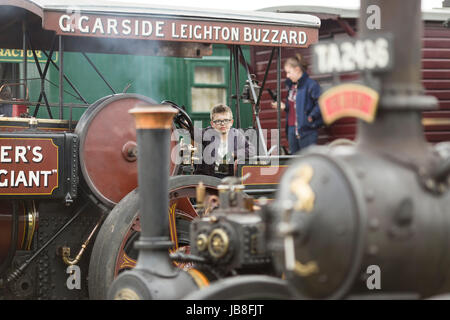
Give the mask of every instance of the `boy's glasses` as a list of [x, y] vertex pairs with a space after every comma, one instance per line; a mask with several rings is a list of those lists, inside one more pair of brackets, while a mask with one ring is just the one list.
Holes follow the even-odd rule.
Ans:
[[230, 123], [233, 120], [229, 119], [225, 119], [221, 120], [217, 120], [211, 121], [216, 125], [221, 125]]

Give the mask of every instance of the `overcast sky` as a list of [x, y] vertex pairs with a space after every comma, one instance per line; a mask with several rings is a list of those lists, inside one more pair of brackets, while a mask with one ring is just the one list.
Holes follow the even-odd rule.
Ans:
[[[224, 0], [220, 1], [214, 0], [165, 0], [161, 1], [155, 0], [132, 0], [129, 2], [136, 2], [153, 3], [161, 5], [204, 8], [237, 10], [255, 10], [268, 7], [289, 5], [328, 6], [346, 7], [353, 8], [359, 7], [360, 0], [341, 0], [335, 1], [332, 5], [330, 0]], [[422, 9], [441, 8], [443, 0], [422, 0]]]

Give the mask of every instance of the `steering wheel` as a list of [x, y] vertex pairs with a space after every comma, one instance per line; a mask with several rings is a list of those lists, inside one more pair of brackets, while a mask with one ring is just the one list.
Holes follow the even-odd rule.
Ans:
[[175, 124], [176, 124], [181, 127], [188, 130], [190, 134], [192, 139], [193, 139], [194, 135], [194, 126], [192, 121], [190, 117], [183, 107], [178, 106], [177, 104], [172, 101], [168, 100], [164, 100], [160, 103], [163, 104], [168, 104], [175, 108], [179, 111], [177, 114], [174, 119]]

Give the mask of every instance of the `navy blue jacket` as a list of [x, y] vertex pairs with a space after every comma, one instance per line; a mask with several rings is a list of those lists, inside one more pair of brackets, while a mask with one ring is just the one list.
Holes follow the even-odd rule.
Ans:
[[[305, 136], [321, 127], [323, 125], [323, 121], [318, 103], [318, 99], [321, 94], [321, 89], [318, 83], [314, 80], [310, 78], [308, 74], [305, 71], [298, 82], [296, 100], [296, 111], [298, 127], [298, 132], [301, 137]], [[286, 79], [286, 85], [289, 92], [294, 84], [290, 79]], [[289, 105], [287, 97], [285, 103], [286, 106], [285, 111], [289, 117]], [[308, 117], [312, 116], [312, 122], [308, 122]], [[288, 121], [286, 121], [286, 133], [288, 126]]]
[[0, 116], [9, 117], [13, 116], [12, 115], [12, 105], [10, 104], [0, 104]]

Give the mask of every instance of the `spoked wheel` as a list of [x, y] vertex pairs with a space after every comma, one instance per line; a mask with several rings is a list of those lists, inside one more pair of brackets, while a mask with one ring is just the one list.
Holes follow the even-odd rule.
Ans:
[[[131, 192], [120, 201], [109, 214], [102, 226], [98, 234], [93, 247], [89, 268], [89, 294], [91, 299], [105, 299], [109, 288], [114, 279], [122, 272], [133, 268], [136, 264], [138, 253], [134, 248], [134, 243], [139, 237], [141, 229], [139, 218], [139, 195], [137, 189]], [[169, 252], [180, 251], [189, 254], [189, 226], [191, 221], [198, 216], [195, 200], [197, 186], [201, 181], [205, 185], [206, 196], [212, 199], [217, 196], [220, 179], [211, 176], [193, 175], [191, 176], [175, 176], [169, 178], [169, 222], [170, 236], [175, 246]], [[179, 268], [190, 268], [185, 264], [178, 264]]]

